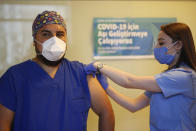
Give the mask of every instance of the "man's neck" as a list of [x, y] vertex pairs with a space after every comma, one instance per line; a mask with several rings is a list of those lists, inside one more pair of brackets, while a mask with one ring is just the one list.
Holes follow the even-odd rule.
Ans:
[[35, 58], [31, 59], [38, 64], [38, 66], [39, 64], [41, 68], [42, 67], [44, 71], [46, 71], [50, 77], [54, 78], [58, 69], [60, 65], [59, 63], [57, 66], [49, 66], [45, 64], [43, 64], [36, 56]]

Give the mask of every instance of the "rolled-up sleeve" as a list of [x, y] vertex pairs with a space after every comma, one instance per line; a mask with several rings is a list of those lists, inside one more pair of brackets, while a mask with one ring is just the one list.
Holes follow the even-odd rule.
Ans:
[[156, 74], [155, 79], [157, 83], [161, 89], [165, 97], [168, 97], [180, 94], [189, 95], [191, 95], [192, 89], [192, 82], [191, 71], [187, 71], [182, 69], [174, 69], [157, 75]]

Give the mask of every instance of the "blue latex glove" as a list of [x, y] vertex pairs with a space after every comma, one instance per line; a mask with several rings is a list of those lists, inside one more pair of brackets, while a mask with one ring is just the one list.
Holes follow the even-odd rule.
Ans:
[[107, 89], [109, 85], [107, 80], [106, 76], [102, 75], [104, 74], [98, 73], [100, 74], [96, 74], [97, 79], [104, 89], [105, 91]]
[[84, 69], [87, 75], [91, 75], [89, 74], [93, 75], [94, 78], [97, 72], [97, 70], [93, 65], [93, 63], [91, 63], [84, 68]]

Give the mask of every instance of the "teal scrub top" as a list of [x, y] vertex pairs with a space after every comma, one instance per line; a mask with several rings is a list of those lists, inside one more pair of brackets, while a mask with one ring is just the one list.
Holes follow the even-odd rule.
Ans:
[[159, 74], [155, 76], [156, 81], [160, 88], [161, 88], [162, 92], [158, 93], [145, 91], [145, 95], [150, 98], [150, 130], [153, 131], [195, 131], [196, 129], [196, 73], [192, 70], [188, 71], [182, 68], [177, 68]]

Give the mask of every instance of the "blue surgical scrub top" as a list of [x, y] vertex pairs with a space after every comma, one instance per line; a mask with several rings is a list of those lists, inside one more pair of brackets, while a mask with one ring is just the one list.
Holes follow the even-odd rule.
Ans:
[[182, 68], [177, 68], [162, 73], [155, 76], [156, 81], [162, 91], [161, 93], [145, 92], [145, 96], [146, 94], [150, 99], [150, 130], [153, 131], [195, 131], [196, 129], [196, 74], [195, 72], [190, 70], [188, 71]]
[[15, 112], [14, 122], [13, 127], [13, 131], [86, 131], [86, 127], [88, 112], [91, 105], [90, 96], [84, 65], [76, 61], [71, 62], [66, 59], [64, 59], [61, 63], [57, 72], [54, 78], [52, 78], [36, 63], [31, 60], [22, 63], [14, 66], [8, 69], [6, 73], [0, 78], [0, 104], [4, 105], [7, 108]]

